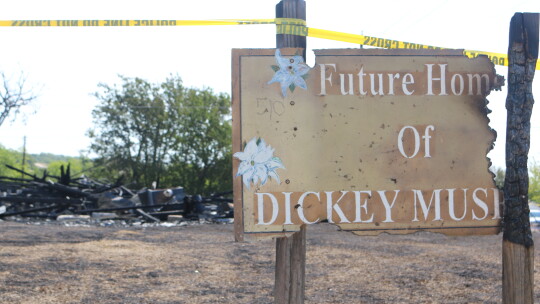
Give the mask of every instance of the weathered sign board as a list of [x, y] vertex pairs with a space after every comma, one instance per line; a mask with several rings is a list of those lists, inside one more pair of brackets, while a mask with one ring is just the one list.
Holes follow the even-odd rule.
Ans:
[[299, 230], [301, 226], [326, 220], [358, 235], [375, 235], [382, 232], [400, 234], [422, 231], [440, 232], [450, 235], [492, 234], [499, 233], [501, 195], [489, 170], [490, 162], [486, 156], [495, 141], [495, 133], [488, 125], [486, 96], [497, 83], [493, 65], [486, 56], [470, 60], [458, 50], [315, 50], [316, 62], [313, 68], [306, 65], [298, 49], [233, 49], [233, 126], [235, 233], [237, 240], [282, 236]]

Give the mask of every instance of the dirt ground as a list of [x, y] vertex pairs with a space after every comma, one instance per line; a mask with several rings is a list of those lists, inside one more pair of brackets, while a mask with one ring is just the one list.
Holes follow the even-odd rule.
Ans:
[[[68, 227], [58, 224], [26, 224], [0, 221], [0, 303], [273, 303], [275, 245], [273, 241], [250, 243], [234, 243], [232, 224], [200, 224], [170, 227]], [[426, 233], [402, 236], [359, 237], [338, 230], [327, 223], [308, 227], [306, 279], [306, 303], [501, 303], [501, 236], [473, 237], [452, 237]], [[540, 302], [540, 279], [535, 272], [535, 302]], [[540, 259], [535, 251], [535, 265], [538, 270]], [[535, 232], [535, 243], [540, 243], [540, 234]]]

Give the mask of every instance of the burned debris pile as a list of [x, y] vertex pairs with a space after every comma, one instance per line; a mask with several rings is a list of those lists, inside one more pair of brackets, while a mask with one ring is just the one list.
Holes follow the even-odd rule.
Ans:
[[166, 189], [144, 189], [135, 191], [124, 186], [121, 180], [111, 183], [102, 182], [85, 177], [71, 178], [69, 165], [66, 170], [61, 166], [61, 176], [54, 176], [44, 172], [42, 178], [11, 166], [5, 166], [21, 174], [20, 178], [0, 176], [0, 219], [17, 218], [32, 218], [55, 219], [90, 217], [94, 219], [122, 219], [127, 221], [134, 220], [146, 222], [157, 222], [171, 220], [217, 219], [233, 217], [232, 199], [226, 197], [231, 193], [220, 193], [205, 197], [198, 195], [187, 195], [181, 187]]

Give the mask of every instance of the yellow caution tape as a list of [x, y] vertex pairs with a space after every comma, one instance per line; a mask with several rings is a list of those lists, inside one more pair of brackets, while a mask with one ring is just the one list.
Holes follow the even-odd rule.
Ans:
[[278, 18], [274, 19], [230, 19], [208, 20], [0, 20], [0, 26], [9, 27], [30, 27], [34, 26], [45, 27], [87, 27], [110, 26], [191, 26], [214, 25], [236, 25], [259, 24], [270, 24], [285, 25], [289, 24], [305, 26], [306, 22], [300, 19], [286, 18]]
[[[300, 25], [277, 25], [277, 33], [282, 34], [303, 35], [303, 33], [307, 31], [306, 36], [332, 40], [370, 46], [392, 49], [447, 49], [447, 48], [408, 42], [376, 37], [339, 32], [305, 27]], [[464, 54], [471, 58], [477, 57], [479, 55], [486, 55], [495, 65], [508, 66], [508, 59], [506, 54], [472, 50], [464, 50]], [[537, 61], [536, 70], [540, 70], [540, 61]]]
[[[274, 19], [229, 19], [207, 20], [0, 20], [0, 27], [30, 27], [34, 26], [43, 27], [83, 27], [116, 26], [193, 26], [216, 25], [242, 25], [265, 24], [273, 24], [277, 25], [277, 34], [284, 34], [306, 36], [352, 43], [362, 45], [393, 49], [444, 49], [446, 48], [421, 44], [368, 36], [326, 30], [311, 28], [307, 27], [305, 20], [290, 18], [276, 18]], [[508, 66], [507, 54], [470, 50], [464, 50], [464, 54], [471, 58], [481, 55], [487, 55], [494, 64], [504, 66]], [[540, 70], [540, 61], [537, 61], [536, 70]]]

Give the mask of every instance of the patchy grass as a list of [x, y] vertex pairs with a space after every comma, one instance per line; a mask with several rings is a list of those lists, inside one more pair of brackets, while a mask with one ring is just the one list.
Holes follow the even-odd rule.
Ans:
[[[234, 243], [232, 225], [207, 224], [172, 227], [66, 227], [52, 224], [31, 225], [0, 221], [0, 293], [4, 303], [251, 303], [273, 303], [275, 245], [273, 241], [250, 243]], [[501, 303], [501, 236], [467, 237], [450, 237], [428, 233], [400, 236], [361, 237], [338, 231], [335, 227], [324, 223], [308, 227], [306, 281], [306, 303]], [[540, 279], [536, 276], [535, 303], [540, 301]], [[535, 267], [539, 262], [538, 253], [535, 253]], [[534, 232], [535, 241], [539, 242], [539, 234]]]

